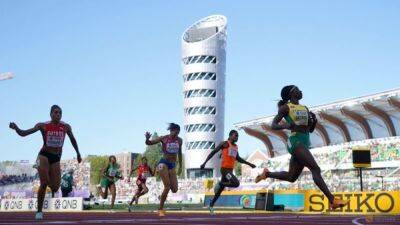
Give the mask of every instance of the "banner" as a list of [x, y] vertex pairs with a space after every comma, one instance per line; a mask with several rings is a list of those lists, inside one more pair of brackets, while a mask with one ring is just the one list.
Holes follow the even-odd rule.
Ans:
[[[53, 198], [45, 199], [43, 205], [43, 211], [83, 211], [83, 201], [81, 197], [74, 197], [72, 198]], [[2, 199], [0, 203], [0, 211], [4, 212], [5, 211], [37, 211], [37, 198], [30, 198], [28, 199]]]
[[[334, 212], [352, 213], [400, 213], [400, 191], [381, 191], [377, 192], [344, 192], [334, 193], [334, 197], [351, 201], [344, 207], [340, 209], [335, 210]], [[305, 192], [305, 202], [304, 211], [309, 212], [325, 212], [329, 210], [328, 203], [328, 199], [324, 196], [322, 192], [310, 190]]]
[[[256, 201], [256, 195], [258, 191], [224, 191], [214, 206], [235, 207], [241, 207], [245, 208], [254, 209]], [[298, 211], [299, 210], [303, 210], [304, 206], [304, 191], [294, 190], [274, 190], [274, 205], [284, 205], [286, 210], [287, 209]], [[210, 193], [206, 193], [205, 198], [204, 205], [208, 206], [214, 195], [213, 193], [209, 192]]]

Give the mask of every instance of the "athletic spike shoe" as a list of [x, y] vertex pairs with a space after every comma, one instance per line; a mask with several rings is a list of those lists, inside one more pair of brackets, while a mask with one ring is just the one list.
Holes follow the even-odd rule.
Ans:
[[215, 215], [215, 212], [213, 207], [209, 206], [208, 209], [210, 213], [210, 215]]
[[35, 216], [35, 220], [43, 220], [43, 213], [41, 212], [36, 212]]
[[333, 201], [333, 203], [331, 203], [329, 207], [331, 210], [335, 210], [335, 209], [343, 207], [349, 203], [349, 200], [337, 199], [336, 197]]
[[165, 215], [165, 210], [158, 210], [158, 214], [160, 217], [164, 217]]
[[265, 180], [267, 177], [268, 172], [269, 174], [269, 170], [266, 168], [264, 168], [263, 172], [256, 177], [255, 179], [255, 183], [257, 183], [261, 181], [261, 180]]

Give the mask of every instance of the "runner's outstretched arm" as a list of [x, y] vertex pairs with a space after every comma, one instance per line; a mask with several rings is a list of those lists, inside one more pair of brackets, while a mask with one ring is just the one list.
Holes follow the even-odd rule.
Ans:
[[236, 159], [239, 163], [245, 164], [253, 168], [257, 167], [253, 164], [245, 160], [238, 155], [240, 154], [237, 154]]
[[73, 134], [71, 126], [67, 124], [66, 126], [67, 130], [66, 132], [67, 134], [70, 139], [71, 143], [75, 150], [76, 151], [78, 163], [80, 163], [82, 161], [81, 154], [80, 154], [77, 142]]
[[202, 169], [204, 169], [205, 166], [208, 161], [217, 153], [223, 148], [225, 148], [229, 145], [228, 144], [225, 140], [224, 142], [222, 142], [212, 151], [210, 153], [207, 157], [205, 161], [200, 167]]
[[150, 138], [152, 135], [148, 132], [146, 132], [145, 135], [146, 139], [145, 144], [148, 145], [153, 145], [161, 142], [164, 138], [164, 136], [161, 136], [152, 140], [150, 140]]
[[14, 130], [15, 130], [18, 135], [24, 137], [34, 133], [40, 130], [42, 130], [43, 126], [43, 123], [39, 123], [34, 126], [34, 127], [27, 130], [22, 130], [13, 122], [12, 121], [9, 125], [9, 129], [10, 128]]

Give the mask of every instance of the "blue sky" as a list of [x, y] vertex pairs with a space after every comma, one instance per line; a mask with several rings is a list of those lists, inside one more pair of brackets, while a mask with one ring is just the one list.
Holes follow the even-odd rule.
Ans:
[[[34, 1], [2, 0], [0, 4], [0, 72], [13, 71], [16, 79], [0, 82], [0, 140], [1, 160], [34, 159], [42, 143], [39, 133], [21, 139], [8, 128], [8, 123], [15, 120], [22, 129], [32, 127], [36, 122], [49, 120], [49, 109], [52, 104], [59, 104], [63, 109], [63, 120], [71, 124], [83, 154], [109, 154], [126, 150], [141, 153], [144, 149], [144, 134], [146, 130], [166, 133], [167, 122], [175, 121], [182, 125], [183, 115], [182, 81], [180, 58], [180, 37], [185, 29], [200, 18], [213, 14], [222, 14], [228, 17], [227, 72], [225, 130], [232, 129], [234, 123], [274, 113], [281, 86], [288, 84], [297, 84], [304, 92], [304, 104], [315, 105], [346, 98], [369, 94], [400, 87], [400, 1], [392, 1], [200, 1]], [[242, 132], [239, 140], [240, 150], [244, 156], [257, 148], [263, 148], [262, 143]], [[72, 147], [67, 139], [64, 149], [64, 159], [74, 156]]]

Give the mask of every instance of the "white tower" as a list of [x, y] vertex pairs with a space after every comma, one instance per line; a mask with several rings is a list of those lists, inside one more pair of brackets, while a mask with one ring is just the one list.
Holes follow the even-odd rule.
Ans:
[[226, 60], [226, 35], [227, 21], [226, 16], [214, 15], [202, 19], [190, 26], [184, 33], [182, 39], [182, 57], [184, 88], [184, 101], [185, 159], [186, 175], [190, 178], [205, 176], [210, 177], [220, 176], [219, 165], [220, 160], [217, 154], [206, 164], [206, 169], [201, 171], [199, 167], [203, 163], [207, 156], [224, 137], [225, 74]]

